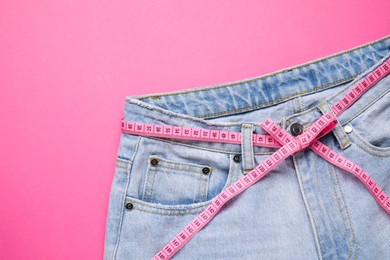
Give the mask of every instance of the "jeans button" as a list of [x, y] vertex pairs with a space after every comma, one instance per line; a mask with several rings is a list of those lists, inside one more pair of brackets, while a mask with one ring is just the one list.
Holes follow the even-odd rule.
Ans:
[[233, 157], [234, 162], [239, 163], [241, 160], [241, 156], [238, 154]]
[[344, 127], [345, 132], [347, 133], [351, 133], [353, 129], [352, 128], [352, 127], [348, 125]]
[[204, 167], [202, 170], [203, 174], [208, 174], [210, 171], [211, 170], [207, 167]]
[[290, 131], [293, 136], [297, 136], [301, 134], [303, 131], [303, 126], [301, 124], [297, 123], [293, 123], [292, 125], [291, 123], [290, 130]]
[[133, 204], [131, 203], [127, 203], [126, 205], [126, 209], [129, 210], [131, 210], [133, 208]]
[[154, 158], [151, 160], [151, 164], [154, 166], [156, 166], [158, 164], [158, 160]]

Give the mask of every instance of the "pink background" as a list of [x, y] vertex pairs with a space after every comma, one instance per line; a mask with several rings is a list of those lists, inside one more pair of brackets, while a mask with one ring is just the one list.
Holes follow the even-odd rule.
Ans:
[[59, 1], [10, 1], [2, 0], [0, 4], [0, 230], [0, 259], [102, 259], [106, 218], [111, 181], [113, 177], [120, 133], [120, 119], [123, 114], [125, 96], [138, 95], [200, 87], [258, 76], [325, 56], [381, 38], [390, 33], [389, 14], [390, 0], [351, 1], [312, 1], [308, 0], [294, 1], [152, 1]]

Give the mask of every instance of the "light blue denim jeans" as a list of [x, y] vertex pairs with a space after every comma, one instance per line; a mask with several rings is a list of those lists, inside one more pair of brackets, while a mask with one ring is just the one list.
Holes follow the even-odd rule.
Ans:
[[[252, 133], [268, 134], [259, 126], [268, 116], [289, 133], [291, 124], [296, 123], [303, 125], [304, 130], [325, 113], [359, 81], [390, 57], [390, 35], [348, 50], [262, 76], [223, 84], [174, 92], [140, 96], [125, 97], [124, 120], [144, 123], [193, 127], [241, 132], [242, 144], [213, 143], [202, 141], [158, 138], [121, 133], [114, 178], [112, 182], [107, 220], [104, 254], [105, 259], [150, 259], [168, 242], [200, 213], [225, 188], [262, 162], [278, 148], [252, 146]], [[377, 203], [365, 186], [353, 175], [330, 164], [311, 150], [306, 149], [285, 160], [263, 179], [226, 204], [215, 218], [198, 233], [172, 259], [390, 259], [390, 217]], [[386, 193], [390, 195], [390, 76], [386, 76], [370, 89], [355, 103], [338, 117], [339, 123], [332, 132], [323, 137], [321, 141], [341, 155], [362, 167]], [[212, 168], [210, 174], [201, 174], [204, 167]], [[346, 126], [352, 127], [352, 131], [346, 131]]]

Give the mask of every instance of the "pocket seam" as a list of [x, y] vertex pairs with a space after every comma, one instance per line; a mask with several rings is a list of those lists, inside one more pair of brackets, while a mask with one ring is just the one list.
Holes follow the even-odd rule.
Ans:
[[[197, 187], [195, 191], [194, 190], [195, 195], [194, 199], [192, 203], [202, 202], [207, 201], [207, 192], [209, 183], [210, 175], [213, 170], [213, 168], [207, 165], [199, 164], [178, 162], [166, 159], [151, 153], [148, 157], [147, 175], [145, 181], [143, 194], [141, 200], [150, 203], [158, 203], [153, 201], [153, 194], [155, 182], [156, 175], [159, 168], [163, 171], [166, 169], [170, 170], [169, 174], [174, 174], [187, 173], [194, 177], [197, 182]], [[206, 167], [210, 168], [210, 172], [207, 176], [203, 176], [201, 172], [184, 169], [184, 167], [196, 168], [200, 170]], [[159, 164], [155, 166], [151, 166], [150, 162], [152, 158], [156, 158], [160, 162], [164, 164], [164, 165]], [[153, 173], [153, 177], [151, 185], [149, 180], [151, 177]], [[204, 186], [203, 189], [204, 193], [202, 195], [202, 186]], [[154, 171], [151, 169], [154, 168]], [[149, 196], [146, 195], [149, 193]]]
[[[390, 156], [390, 154], [386, 154], [390, 151], [390, 147], [379, 147], [375, 145], [374, 145], [364, 138], [357, 130], [354, 125], [354, 120], [358, 120], [356, 119], [363, 114], [374, 105], [385, 97], [385, 96], [390, 94], [390, 89], [389, 89], [383, 92], [377, 97], [369, 103], [364, 106], [346, 121], [342, 125], [343, 127], [347, 125], [351, 126], [353, 130], [352, 131], [349, 135], [351, 134], [358, 139], [352, 142], [356, 144], [356, 145], [366, 152], [372, 155], [380, 157], [386, 157]], [[387, 155], [378, 154], [376, 153], [384, 153]]]
[[344, 121], [343, 125], [347, 125], [345, 124], [350, 123], [354, 120], [366, 110], [368, 109], [381, 99], [388, 94], [389, 94], [390, 90], [389, 88], [388, 90], [384, 92], [379, 96], [373, 100], [369, 103], [367, 104], [358, 111], [345, 122]]
[[[212, 172], [212, 167], [211, 167], [208, 165], [197, 164], [191, 163], [178, 162], [163, 158], [159, 156], [151, 154], [148, 159], [150, 160], [152, 158], [158, 158], [158, 160], [163, 162], [165, 164], [172, 165], [185, 166], [197, 168], [202, 169], [205, 167], [209, 167]], [[176, 169], [178, 168], [172, 167], [159, 165], [158, 167], [166, 168], [176, 170], [185, 171], [187, 170]]]
[[[160, 214], [160, 212], [152, 212], [137, 208], [137, 205], [139, 205], [146, 208], [151, 210], [155, 210], [165, 212], [170, 212], [174, 213], [176, 212], [180, 213], [175, 215], [185, 215], [190, 214], [190, 212], [185, 212], [187, 211], [197, 211], [202, 212], [203, 210], [202, 208], [206, 207], [210, 204], [211, 204], [213, 200], [212, 199], [210, 200], [199, 202], [192, 204], [167, 205], [162, 204], [158, 204], [144, 201], [128, 196], [126, 196], [126, 201], [132, 202], [133, 203], [135, 207], [132, 209], [144, 211], [151, 213]], [[163, 214], [166, 215], [173, 215], [175, 214]], [[194, 205], [194, 204], [198, 204], [199, 205]]]
[[[183, 172], [187, 172], [191, 173], [202, 174], [199, 172], [193, 171], [181, 169], [178, 169], [173, 167], [158, 165], [160, 166], [156, 166], [157, 169], [158, 167], [170, 170]], [[204, 165], [206, 166], [200, 167], [198, 168], [202, 168], [206, 167], [210, 168], [210, 173], [212, 172], [213, 168], [209, 166], [208, 166]], [[175, 164], [177, 163], [173, 163], [171, 164]]]
[[153, 214], [164, 216], [174, 216], [191, 215], [197, 215], [202, 211], [197, 212], [181, 213], [177, 212], [177, 213], [174, 212], [170, 214], [166, 214], [157, 212], [150, 211], [143, 209], [135, 208], [135, 210], [136, 210], [148, 213]]
[[[374, 156], [381, 157], [390, 157], [390, 148], [385, 148], [381, 149], [377, 147], [376, 147], [369, 143], [362, 137], [360, 135], [353, 126], [354, 125], [349, 124], [352, 128], [353, 129], [351, 133], [358, 141], [354, 140], [350, 140], [361, 149], [366, 152]], [[379, 154], [377, 153], [389, 153], [389, 154]]]
[[[143, 200], [147, 201], [147, 183], [149, 183], [149, 178], [151, 174], [150, 167], [150, 163], [147, 168], [147, 177], [145, 181], [144, 188], [144, 193], [142, 197]], [[157, 169], [158, 168], [154, 168], [154, 172], [153, 177], [151, 189], [149, 193], [149, 200], [151, 200], [152, 199], [154, 183]]]

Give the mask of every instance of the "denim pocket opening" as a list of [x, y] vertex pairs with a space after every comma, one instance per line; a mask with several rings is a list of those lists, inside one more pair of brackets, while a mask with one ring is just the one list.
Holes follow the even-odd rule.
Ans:
[[390, 112], [390, 91], [388, 91], [362, 109], [354, 118], [344, 125], [344, 127], [350, 126], [351, 128], [349, 135], [352, 136], [353, 142], [363, 148], [376, 153], [390, 151]]

